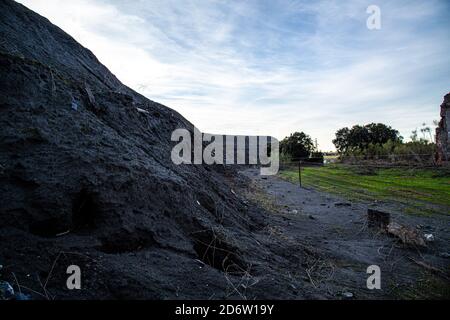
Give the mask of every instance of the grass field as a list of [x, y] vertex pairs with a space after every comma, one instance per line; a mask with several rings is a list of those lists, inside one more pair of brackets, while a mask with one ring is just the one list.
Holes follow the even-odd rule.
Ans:
[[[332, 164], [322, 167], [308, 167], [302, 168], [302, 185], [322, 191], [340, 195], [350, 200], [361, 200], [372, 201], [376, 200], [397, 202], [403, 206], [405, 213], [426, 215], [433, 214], [450, 214], [450, 174], [448, 170], [441, 169], [389, 168], [373, 169], [366, 167], [347, 166], [339, 164]], [[298, 183], [298, 167], [280, 171], [282, 178]]]

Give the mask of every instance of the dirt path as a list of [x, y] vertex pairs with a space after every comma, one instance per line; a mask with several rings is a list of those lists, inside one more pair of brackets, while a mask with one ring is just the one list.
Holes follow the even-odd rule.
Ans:
[[[335, 196], [304, 188], [275, 176], [261, 177], [257, 169], [248, 169], [239, 173], [251, 179], [252, 190], [248, 193], [251, 200], [256, 201], [274, 214], [282, 217], [279, 223], [272, 226], [278, 235], [282, 235], [286, 240], [300, 243], [313, 248], [320, 253], [320, 258], [305, 266], [307, 280], [311, 283], [318, 296], [326, 298], [337, 298], [345, 296], [345, 292], [352, 293], [354, 297], [359, 299], [394, 298], [449, 298], [449, 285], [450, 219], [446, 216], [420, 217], [401, 214], [393, 203], [351, 203]], [[413, 227], [419, 226], [422, 233], [432, 233], [436, 239], [425, 248], [409, 248], [400, 243], [394, 238], [367, 228], [366, 217], [368, 207], [391, 212], [391, 220]], [[368, 290], [366, 285], [367, 269], [371, 265], [378, 265], [381, 270], [381, 290]]]

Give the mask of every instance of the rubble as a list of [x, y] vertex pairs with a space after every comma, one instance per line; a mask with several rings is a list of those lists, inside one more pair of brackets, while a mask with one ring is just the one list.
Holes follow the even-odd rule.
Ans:
[[392, 222], [388, 224], [387, 229], [387, 233], [398, 238], [405, 244], [409, 245], [416, 246], [426, 247], [426, 243], [420, 232], [416, 229], [411, 227], [403, 226], [396, 222]]
[[450, 93], [444, 96], [444, 100], [440, 107], [440, 113], [441, 119], [439, 123], [438, 128], [436, 128], [436, 140], [437, 150], [436, 157], [437, 163], [442, 164], [450, 160]]

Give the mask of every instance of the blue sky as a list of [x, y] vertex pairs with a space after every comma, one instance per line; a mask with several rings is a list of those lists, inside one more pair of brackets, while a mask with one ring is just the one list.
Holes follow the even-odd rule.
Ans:
[[[337, 129], [359, 123], [383, 122], [399, 130], [406, 137], [424, 122], [430, 125], [439, 118], [439, 107], [445, 94], [450, 91], [450, 1], [395, 1], [361, 0], [339, 1], [254, 0], [244, 1], [141, 0], [131, 1], [107, 0], [20, 0], [19, 2], [46, 17], [91, 50], [122, 82], [151, 99], [164, 104], [178, 111], [204, 132], [234, 134], [255, 134], [272, 135], [280, 139], [294, 131], [303, 131], [318, 139], [321, 150], [333, 150], [332, 140]], [[381, 30], [369, 30], [366, 26], [367, 15], [366, 10], [369, 5], [377, 5], [381, 10]]]

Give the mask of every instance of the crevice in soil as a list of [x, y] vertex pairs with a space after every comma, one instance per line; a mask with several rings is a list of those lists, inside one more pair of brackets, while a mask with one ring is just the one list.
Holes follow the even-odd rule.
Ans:
[[47, 238], [51, 238], [55, 237], [60, 233], [67, 231], [66, 224], [62, 222], [56, 218], [51, 218], [43, 220], [35, 221], [30, 225], [29, 230], [32, 234], [43, 237]]
[[197, 194], [197, 198], [201, 206], [203, 207], [211, 213], [211, 214], [216, 215], [216, 204], [214, 200], [207, 194], [203, 192], [201, 192]]
[[101, 245], [96, 248], [102, 252], [110, 254], [117, 254], [133, 252], [144, 250], [157, 244], [153, 236], [150, 232], [138, 230], [131, 232], [123, 230], [100, 238]]
[[72, 230], [76, 232], [88, 229], [91, 229], [95, 227], [95, 223], [98, 219], [99, 214], [99, 210], [98, 206], [95, 201], [93, 195], [88, 192], [87, 190], [83, 189], [75, 198], [73, 202], [72, 209]]
[[246, 265], [240, 256], [237, 249], [222, 239], [212, 230], [206, 230], [194, 233], [193, 239], [194, 241], [194, 249], [197, 254], [199, 259], [208, 265], [223, 272], [232, 273], [241, 273], [247, 269]]

